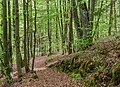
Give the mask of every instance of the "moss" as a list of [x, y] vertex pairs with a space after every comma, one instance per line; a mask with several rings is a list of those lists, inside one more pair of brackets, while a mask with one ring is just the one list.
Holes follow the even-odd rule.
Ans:
[[[109, 54], [100, 54], [98, 51], [93, 54], [90, 54], [88, 55], [87, 53], [83, 53], [83, 54], [78, 56], [76, 53], [76, 56], [74, 55], [71, 56], [70, 54], [68, 57], [71, 57], [67, 60], [65, 60], [61, 61], [57, 66], [56, 64], [56, 68], [61, 71], [68, 73], [69, 75], [75, 79], [79, 78], [82, 79], [83, 83], [87, 83], [85, 85], [90, 87], [91, 85], [91, 87], [98, 86], [96, 87], [105, 86], [114, 86], [112, 87], [119, 85], [120, 79], [120, 61], [118, 57], [118, 59], [114, 58], [109, 58]], [[90, 53], [94, 53], [92, 52], [90, 52]], [[89, 53], [89, 50], [88, 52]]]

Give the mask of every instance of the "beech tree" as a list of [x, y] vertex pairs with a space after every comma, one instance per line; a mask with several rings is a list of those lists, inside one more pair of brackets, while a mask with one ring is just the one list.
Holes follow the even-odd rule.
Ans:
[[7, 81], [11, 80], [10, 71], [10, 67], [9, 62], [10, 58], [8, 54], [9, 54], [8, 49], [8, 35], [7, 31], [8, 33], [7, 24], [7, 1], [5, 0], [2, 1], [3, 3], [2, 2], [3, 6], [3, 12], [2, 16], [3, 20], [2, 19], [3, 23], [3, 44], [4, 58], [4, 70], [5, 68], [4, 73], [6, 77]]
[[21, 59], [20, 47], [20, 43], [19, 30], [19, 7], [18, 0], [14, 0], [15, 2], [14, 1], [15, 7], [15, 38], [16, 52], [16, 61], [18, 73], [18, 77], [20, 78], [22, 76], [21, 63], [22, 62]]
[[35, 51], [36, 47], [36, 34], [37, 28], [36, 23], [37, 13], [36, 4], [36, 0], [34, 0], [34, 8], [35, 12], [34, 21], [34, 49], [33, 54], [32, 67], [32, 71], [34, 71], [34, 64], [36, 53], [35, 55], [36, 51], [35, 53], [36, 49]]
[[[71, 54], [78, 51], [84, 50], [90, 47], [94, 42], [100, 38], [107, 36], [109, 36], [119, 34], [119, 27], [120, 4], [119, 6], [120, 1], [114, 0], [60, 0], [8, 0], [1, 0], [0, 3], [1, 16], [0, 17], [1, 21], [0, 34], [0, 58], [1, 70], [3, 73], [7, 78], [7, 79], [11, 79], [10, 73], [11, 73], [15, 63], [14, 61], [16, 61], [17, 69], [18, 73], [18, 77], [22, 77], [22, 71], [24, 67], [27, 74], [30, 70], [34, 71], [35, 60], [36, 56], [49, 56], [57, 52], [61, 53], [62, 55], [67, 54]], [[31, 62], [32, 59], [32, 64]]]
[[8, 0], [8, 24], [9, 34], [8, 38], [9, 36], [8, 43], [8, 47], [9, 53], [8, 53], [10, 60], [10, 66], [12, 70], [13, 61], [12, 60], [12, 35], [11, 22], [11, 4], [10, 0]]
[[27, 52], [27, 43], [26, 45], [27, 41], [26, 43], [27, 39], [27, 34], [26, 29], [27, 31], [26, 26], [26, 17], [27, 19], [26, 15], [27, 11], [26, 6], [26, 0], [23, 0], [23, 8], [24, 20], [24, 55], [25, 67], [26, 72], [29, 72], [28, 61], [28, 59], [27, 55], [28, 57]]

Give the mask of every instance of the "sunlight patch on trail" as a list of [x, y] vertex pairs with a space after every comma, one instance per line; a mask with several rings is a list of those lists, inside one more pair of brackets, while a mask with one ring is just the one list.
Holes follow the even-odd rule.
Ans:
[[45, 67], [40, 67], [42, 68], [34, 68], [34, 71], [40, 71], [48, 69]]

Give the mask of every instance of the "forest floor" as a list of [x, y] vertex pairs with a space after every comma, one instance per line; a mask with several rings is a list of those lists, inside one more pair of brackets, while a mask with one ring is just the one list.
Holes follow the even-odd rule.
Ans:
[[[55, 70], [51, 69], [47, 67], [46, 66], [45, 61], [49, 58], [46, 56], [39, 56], [41, 57], [36, 57], [35, 62], [35, 67], [34, 71], [35, 70], [38, 77], [39, 78], [35, 78], [35, 77], [36, 76], [31, 73], [29, 73], [25, 74], [24, 68], [23, 70], [23, 74], [22, 81], [19, 81], [19, 79], [17, 79], [17, 75], [15, 71], [14, 71], [13, 75], [14, 73], [13, 78], [13, 82], [10, 87], [82, 87], [81, 83], [80, 81], [76, 81], [74, 80], [66, 74], [62, 72], [59, 72]], [[60, 53], [58, 54], [54, 54], [50, 57], [54, 57], [63, 56]]]
[[[55, 53], [49, 56], [42, 56], [36, 57], [35, 62], [35, 69], [34, 67], [35, 73], [31, 73], [31, 72], [26, 74], [24, 68], [22, 69], [23, 73], [23, 75], [22, 80], [18, 79], [17, 76], [17, 71], [15, 65], [14, 68], [13, 76], [13, 81], [10, 87], [120, 87], [120, 37], [116, 37], [112, 38], [110, 37], [106, 37], [99, 40], [99, 41], [95, 43], [91, 46], [84, 50], [80, 50], [79, 52], [74, 53], [70, 55], [61, 55], [61, 53]], [[4, 85], [1, 87], [9, 87], [5, 85]], [[31, 68], [31, 64], [30, 62], [30, 66]], [[31, 61], [32, 63], [32, 58]]]
[[[53, 69], [63, 72], [67, 73], [70, 76], [74, 79], [77, 80], [82, 81], [82, 83], [83, 87], [120, 87], [120, 37], [118, 36], [113, 37], [115, 38], [108, 37], [102, 38], [98, 41], [94, 43], [88, 47], [84, 50], [81, 50], [72, 54], [68, 55], [66, 55], [62, 57], [61, 56], [49, 59], [46, 63], [48, 63], [47, 66]], [[49, 62], [54, 62], [50, 64]], [[75, 87], [77, 86], [72, 86]]]

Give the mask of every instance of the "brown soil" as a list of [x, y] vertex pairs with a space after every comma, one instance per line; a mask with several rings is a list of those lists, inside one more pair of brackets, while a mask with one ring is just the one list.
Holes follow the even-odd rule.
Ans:
[[[35, 69], [37, 76], [38, 74], [38, 79], [33, 79], [33, 77], [32, 79], [33, 75], [32, 73], [28, 73], [26, 74], [25, 75], [24, 70], [23, 68], [23, 73], [24, 73], [22, 79], [23, 80], [19, 82], [18, 78], [17, 80], [17, 75], [15, 71], [13, 76], [14, 80], [10, 87], [82, 87], [81, 82], [79, 81], [75, 81], [70, 77], [66, 74], [61, 72], [59, 72], [57, 71], [46, 67], [45, 62], [47, 58], [48, 60], [48, 57], [46, 56], [42, 56], [40, 57], [36, 57], [35, 62], [35, 67], [34, 71]], [[60, 56], [60, 54], [56, 54], [52, 57], [59, 56]]]

